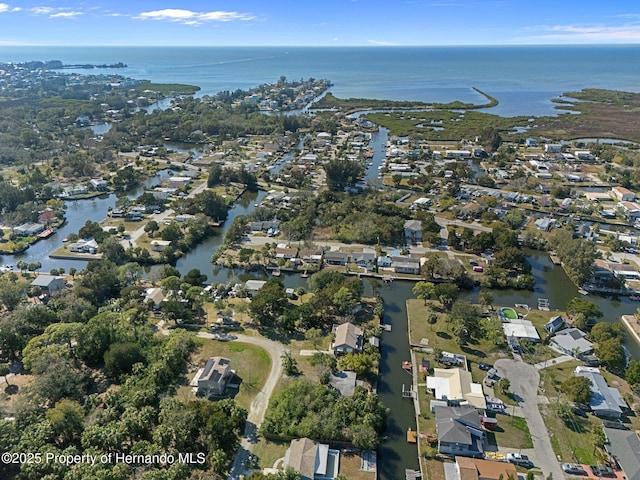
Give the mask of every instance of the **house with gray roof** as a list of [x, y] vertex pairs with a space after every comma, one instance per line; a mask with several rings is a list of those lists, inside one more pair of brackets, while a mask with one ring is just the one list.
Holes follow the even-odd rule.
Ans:
[[605, 449], [616, 461], [622, 469], [627, 480], [640, 480], [640, 438], [637, 432], [632, 430], [621, 430], [604, 427], [603, 429], [608, 441], [605, 445]]
[[31, 286], [35, 286], [40, 287], [43, 292], [46, 293], [51, 294], [64, 288], [66, 284], [66, 281], [64, 277], [44, 274], [43, 275], [39, 275], [31, 282]]
[[326, 264], [333, 265], [346, 265], [349, 260], [349, 253], [345, 252], [337, 251], [328, 251], [324, 253], [324, 260]]
[[332, 350], [337, 354], [358, 353], [362, 351], [364, 339], [363, 330], [350, 322], [349, 322], [334, 326], [333, 331], [335, 339], [332, 345]]
[[376, 263], [376, 254], [369, 252], [363, 252], [361, 253], [352, 253], [352, 262], [357, 264], [359, 267], [363, 267], [369, 271], [374, 270]]
[[228, 382], [233, 375], [230, 367], [231, 363], [229, 359], [221, 357], [210, 357], [207, 362], [197, 379], [197, 388], [198, 394], [207, 396], [210, 395], [223, 395]]
[[404, 224], [404, 230], [406, 242], [407, 245], [414, 245], [422, 241], [422, 222], [418, 220], [406, 220]]
[[595, 367], [577, 366], [574, 372], [574, 375], [588, 378], [591, 382], [591, 397], [589, 401], [590, 408], [594, 414], [600, 417], [619, 418], [624, 410], [628, 408], [619, 391], [615, 388], [609, 387], [601, 374], [599, 369]]
[[568, 328], [557, 333], [551, 341], [551, 346], [564, 353], [579, 359], [585, 356], [593, 353], [594, 347], [593, 343], [586, 339], [586, 333], [576, 328]]
[[438, 439], [438, 452], [442, 454], [455, 456], [478, 457], [483, 457], [487, 439], [484, 429], [481, 424], [481, 417], [475, 408], [434, 406]]

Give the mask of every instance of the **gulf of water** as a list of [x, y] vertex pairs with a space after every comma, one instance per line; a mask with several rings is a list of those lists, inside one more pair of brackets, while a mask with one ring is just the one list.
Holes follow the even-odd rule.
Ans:
[[330, 79], [334, 84], [332, 91], [336, 96], [433, 102], [448, 102], [456, 100], [481, 103], [487, 101], [471, 88], [476, 87], [497, 98], [501, 105], [488, 111], [504, 116], [519, 115], [547, 115], [556, 113], [550, 100], [565, 92], [588, 88], [604, 88], [639, 92], [640, 88], [640, 46], [636, 45], [616, 46], [527, 46], [465, 47], [148, 47], [20, 47], [0, 46], [0, 61], [59, 60], [66, 64], [95, 64], [124, 62], [128, 68], [108, 70], [79, 70], [84, 73], [115, 73], [156, 82], [198, 84], [202, 89], [200, 94], [212, 94], [225, 90], [246, 89], [268, 82], [276, 82], [281, 75], [293, 80], [310, 77]]

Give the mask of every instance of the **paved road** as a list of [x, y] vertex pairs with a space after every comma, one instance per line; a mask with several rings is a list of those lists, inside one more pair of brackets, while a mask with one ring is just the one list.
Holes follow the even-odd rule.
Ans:
[[508, 378], [511, 383], [511, 391], [517, 396], [532, 437], [535, 454], [535, 463], [542, 471], [546, 479], [551, 474], [557, 480], [564, 478], [562, 470], [553, 450], [549, 435], [538, 408], [538, 396], [539, 374], [535, 366], [524, 363], [521, 359], [500, 359], [495, 362], [495, 366], [500, 376]]

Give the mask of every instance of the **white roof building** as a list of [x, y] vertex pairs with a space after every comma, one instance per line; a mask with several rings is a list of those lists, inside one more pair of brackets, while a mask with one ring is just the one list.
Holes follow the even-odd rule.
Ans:
[[479, 409], [486, 409], [486, 403], [482, 385], [472, 381], [471, 373], [465, 370], [458, 368], [446, 369], [434, 368], [434, 376], [427, 376], [427, 388], [434, 391], [436, 399], [441, 400], [446, 400], [450, 405], [461, 406], [469, 405]]
[[502, 324], [504, 333], [507, 338], [527, 339], [537, 343], [541, 339], [535, 327], [530, 320], [519, 319], [514, 319]]

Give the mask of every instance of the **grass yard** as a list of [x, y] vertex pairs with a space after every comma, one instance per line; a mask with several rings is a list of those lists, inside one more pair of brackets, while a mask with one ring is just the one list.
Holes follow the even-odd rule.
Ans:
[[497, 417], [499, 422], [498, 429], [492, 432], [488, 431], [489, 442], [500, 447], [519, 449], [533, 448], [532, 438], [525, 419], [520, 417], [511, 417], [500, 415]]
[[261, 468], [272, 468], [277, 459], [283, 458], [290, 444], [286, 442], [272, 442], [261, 437], [253, 449], [253, 454], [257, 456], [259, 460], [259, 464]]
[[[501, 349], [498, 345], [484, 338], [475, 340], [466, 346], [460, 347], [449, 325], [446, 321], [447, 313], [431, 307], [429, 305], [425, 306], [423, 300], [409, 299], [407, 303], [407, 309], [410, 325], [410, 342], [414, 345], [422, 345], [431, 348], [438, 348], [445, 351], [464, 353], [470, 361], [484, 361], [489, 357], [494, 357]], [[426, 321], [431, 312], [435, 312], [438, 318], [433, 326]], [[428, 344], [424, 344], [423, 339], [428, 339]]]
[[[232, 382], [241, 384], [234, 398], [241, 406], [248, 409], [251, 403], [264, 384], [271, 367], [271, 359], [266, 351], [257, 346], [240, 342], [221, 342], [214, 340], [195, 339], [200, 344], [197, 350], [191, 357], [191, 363], [197, 367], [202, 367], [211, 356], [222, 356], [230, 359], [232, 368], [237, 373]], [[183, 399], [193, 398], [193, 393], [188, 385], [184, 385], [178, 389], [178, 396]], [[188, 380], [195, 374], [196, 368], [191, 368]], [[230, 390], [233, 394], [236, 390]]]
[[340, 462], [339, 473], [343, 474], [350, 480], [374, 480], [376, 476], [375, 472], [361, 471], [362, 461], [360, 452], [348, 452], [342, 451], [340, 455]]
[[595, 449], [591, 434], [592, 427], [601, 421], [592, 416], [588, 420], [575, 416], [576, 421], [572, 428], [568, 428], [562, 420], [558, 418], [554, 412], [549, 408], [545, 406], [540, 406], [541, 413], [550, 435], [552, 446], [556, 455], [560, 457], [563, 462], [573, 462], [585, 464], [597, 464], [602, 458], [599, 451]]

